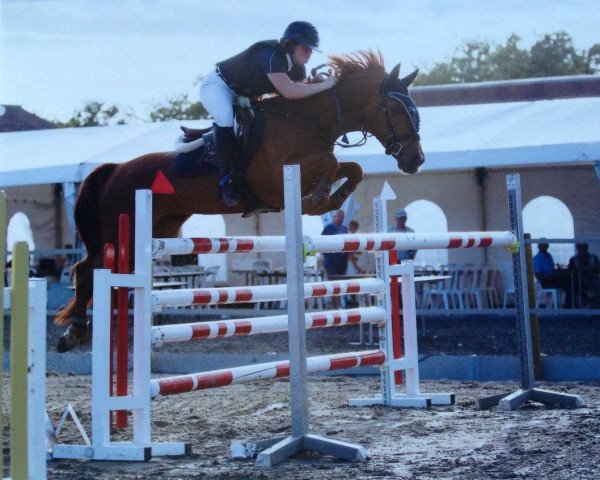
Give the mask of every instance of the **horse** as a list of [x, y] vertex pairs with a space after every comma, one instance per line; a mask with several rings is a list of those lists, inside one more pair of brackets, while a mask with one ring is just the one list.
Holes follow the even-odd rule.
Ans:
[[[425, 159], [420, 143], [418, 112], [407, 91], [418, 71], [399, 79], [400, 63], [387, 74], [381, 53], [361, 51], [343, 56], [331, 56], [329, 60], [338, 83], [331, 89], [303, 99], [291, 100], [276, 96], [257, 103], [265, 116], [263, 141], [248, 163], [245, 179], [259, 201], [266, 207], [263, 211], [280, 211], [283, 207], [283, 164], [299, 164], [301, 168], [302, 214], [319, 215], [339, 208], [363, 178], [362, 167], [356, 162], [338, 162], [332, 151], [336, 140], [347, 132], [362, 131], [364, 142], [368, 136], [375, 136], [397, 162], [398, 168], [407, 174], [415, 174]], [[67, 351], [82, 343], [89, 341], [91, 324], [87, 323], [87, 308], [93, 293], [93, 270], [103, 266], [103, 244], [118, 242], [118, 216], [125, 212], [133, 218], [135, 190], [150, 188], [158, 172], [162, 171], [174, 188], [174, 194], [156, 196], [153, 203], [153, 234], [155, 238], [176, 237], [182, 224], [193, 214], [228, 214], [243, 213], [256, 208], [245, 198], [236, 206], [225, 206], [218, 196], [219, 176], [216, 172], [193, 178], [178, 176], [175, 167], [175, 152], [160, 152], [147, 154], [122, 164], [103, 164], [93, 171], [82, 184], [75, 207], [75, 219], [79, 235], [87, 250], [87, 256], [73, 266], [75, 291], [74, 297], [55, 319], [56, 324], [72, 323], [59, 340], [58, 351]], [[332, 185], [341, 178], [346, 180], [332, 193]]]

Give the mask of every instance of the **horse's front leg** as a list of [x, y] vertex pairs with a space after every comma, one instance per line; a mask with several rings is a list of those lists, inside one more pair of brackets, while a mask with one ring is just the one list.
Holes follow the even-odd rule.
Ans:
[[302, 190], [305, 194], [302, 198], [302, 213], [315, 215], [329, 202], [332, 185], [339, 169], [339, 164], [336, 158], [331, 152], [327, 152], [325, 155], [321, 154], [313, 155], [307, 158], [302, 159], [301, 163], [302, 181]]
[[361, 166], [355, 162], [345, 162], [339, 164], [340, 166], [333, 181], [336, 181], [346, 177], [346, 181], [329, 197], [327, 202], [322, 202], [318, 208], [316, 208], [313, 214], [318, 215], [331, 211], [340, 209], [345, 201], [356, 188], [356, 186], [364, 179], [364, 174]]

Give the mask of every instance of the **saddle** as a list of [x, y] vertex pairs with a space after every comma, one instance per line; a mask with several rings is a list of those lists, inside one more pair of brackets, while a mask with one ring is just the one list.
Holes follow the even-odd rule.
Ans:
[[[193, 129], [181, 126], [182, 134], [177, 140], [175, 149], [177, 153], [175, 166], [177, 174], [183, 177], [191, 177], [218, 172], [219, 166], [216, 154], [213, 126], [203, 129]], [[236, 170], [241, 177], [246, 171], [252, 156], [258, 149], [262, 142], [264, 131], [264, 114], [262, 110], [253, 108], [248, 101], [243, 103], [239, 101], [234, 106], [235, 124], [234, 131], [236, 135], [238, 149], [240, 154]]]
[[[238, 180], [240, 191], [246, 202], [247, 208], [242, 217], [248, 217], [255, 214], [265, 212], [280, 211], [261, 202], [245, 179], [245, 173], [252, 157], [262, 144], [265, 124], [264, 112], [259, 108], [252, 107], [247, 97], [238, 97], [238, 102], [234, 104], [235, 126], [234, 130], [239, 151], [239, 157], [236, 167], [236, 176]], [[193, 177], [211, 174], [218, 174], [220, 170], [216, 154], [213, 127], [202, 129], [193, 129], [181, 126], [183, 134], [178, 138], [175, 149], [177, 153], [175, 163], [175, 172], [182, 177]]]

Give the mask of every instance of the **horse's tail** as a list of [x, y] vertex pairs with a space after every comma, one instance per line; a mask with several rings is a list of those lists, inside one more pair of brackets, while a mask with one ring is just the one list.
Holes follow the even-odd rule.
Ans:
[[100, 218], [98, 205], [99, 191], [118, 165], [109, 163], [100, 166], [90, 173], [82, 185], [75, 205], [74, 214], [75, 221], [79, 235], [86, 247], [88, 257], [92, 256], [102, 248], [102, 241], [101, 236], [97, 234], [100, 230]]
[[[86, 247], [87, 253], [87, 258], [81, 261], [86, 262], [91, 258], [103, 247], [101, 237], [97, 234], [100, 230], [100, 218], [98, 206], [99, 190], [105, 184], [107, 180], [112, 174], [117, 165], [115, 164], [105, 164], [100, 166], [90, 173], [82, 185], [79, 192], [75, 206], [74, 215], [78, 233]], [[55, 318], [55, 324], [65, 324], [69, 322], [73, 316], [77, 291], [76, 287], [76, 294], [65, 307]], [[77, 278], [77, 264], [75, 267], [75, 287], [80, 282], [89, 281], [91, 286], [91, 279]]]

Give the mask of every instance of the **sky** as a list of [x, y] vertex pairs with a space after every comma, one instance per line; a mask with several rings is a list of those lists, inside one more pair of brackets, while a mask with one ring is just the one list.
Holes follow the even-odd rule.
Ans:
[[287, 24], [295, 20], [308, 20], [320, 31], [323, 54], [314, 53], [308, 68], [327, 62], [327, 54], [342, 54], [365, 49], [381, 50], [389, 68], [401, 61], [404, 74], [415, 68], [430, 69], [437, 62], [449, 62], [458, 47], [470, 40], [484, 40], [502, 45], [513, 32], [520, 36], [522, 48], [528, 48], [545, 34], [563, 30], [570, 34], [577, 49], [585, 51], [600, 40], [597, 27], [600, 23], [598, 0], [395, 0], [368, 1], [364, 0], [193, 1], [188, 0], [0, 0], [0, 104], [18, 105], [47, 119], [67, 120], [88, 101], [98, 101], [132, 110], [138, 117], [146, 119], [153, 106], [186, 93], [195, 101], [198, 97], [197, 79], [218, 61], [237, 53], [256, 41], [280, 37]]

